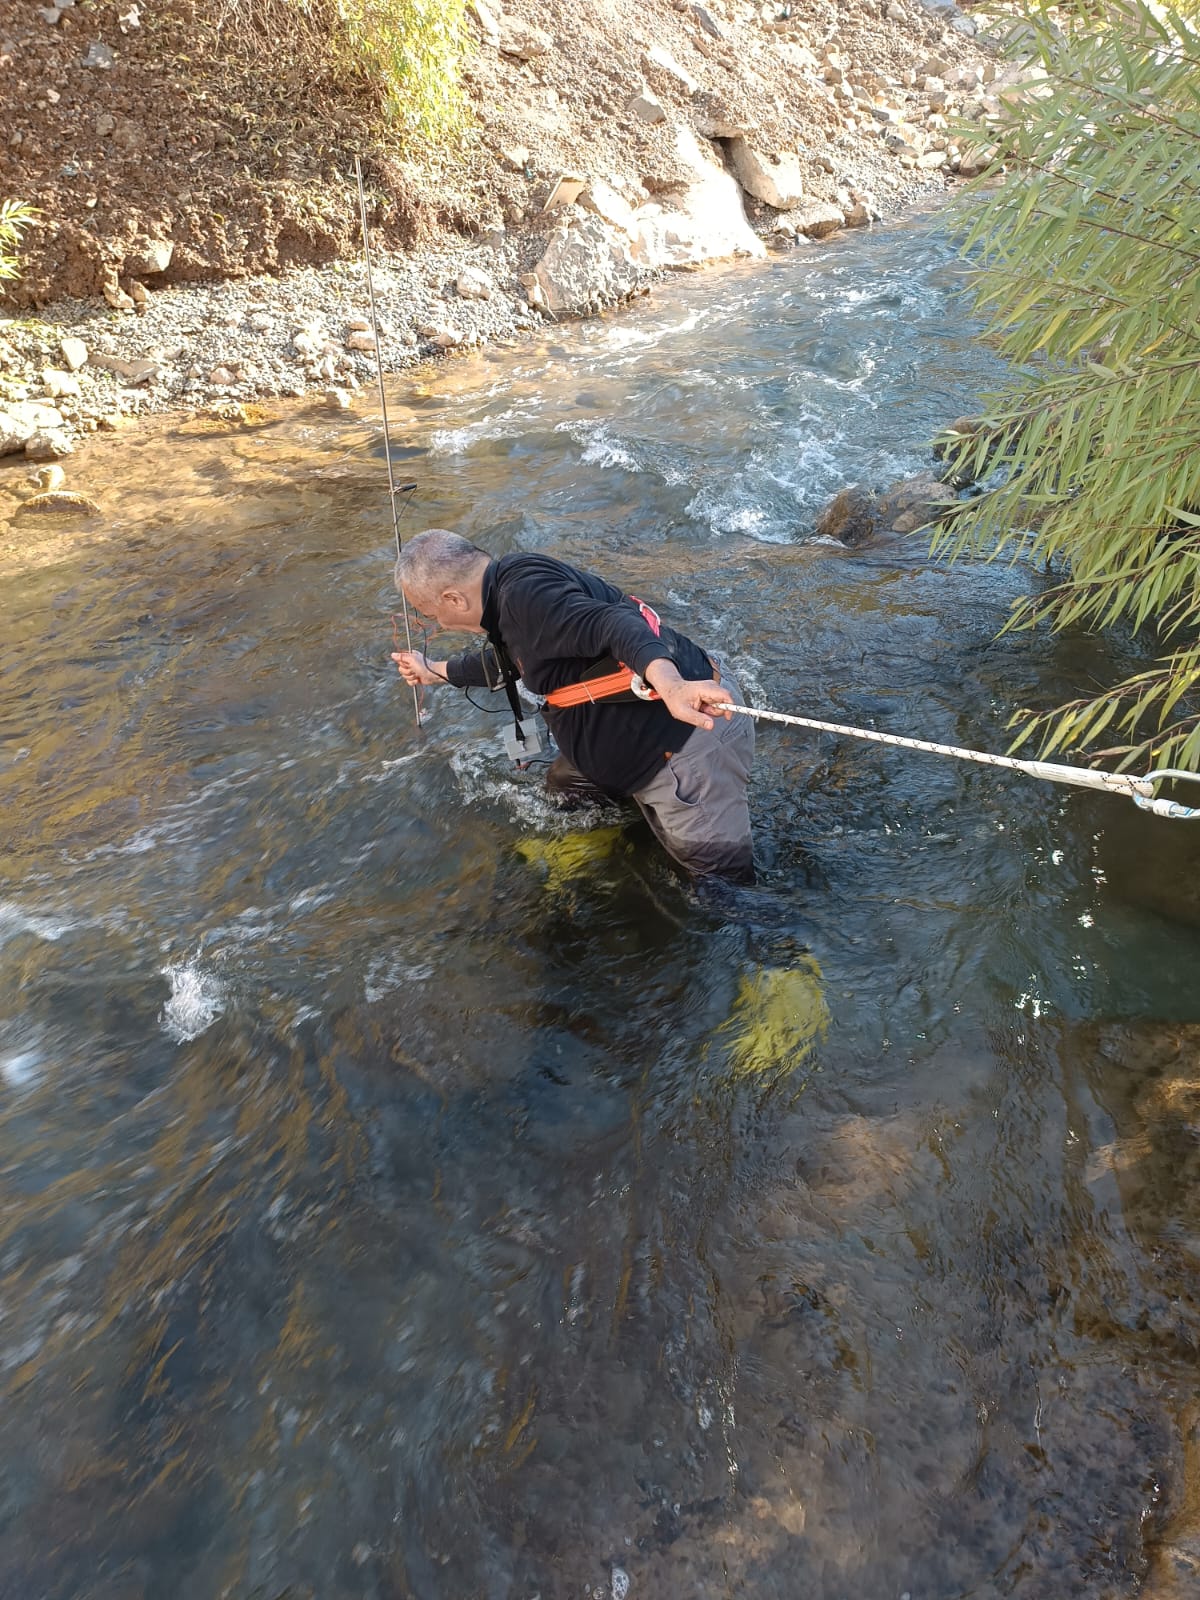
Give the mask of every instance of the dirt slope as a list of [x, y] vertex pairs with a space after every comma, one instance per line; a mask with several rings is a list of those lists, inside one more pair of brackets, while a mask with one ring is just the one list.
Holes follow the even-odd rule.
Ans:
[[[363, 155], [385, 241], [402, 249], [455, 232], [546, 230], [542, 204], [560, 172], [605, 178], [634, 200], [675, 180], [670, 127], [683, 122], [708, 139], [743, 130], [764, 150], [797, 152], [812, 198], [830, 198], [847, 183], [870, 188], [886, 211], [918, 187], [943, 186], [944, 174], [897, 158], [861, 97], [875, 92], [927, 115], [926, 67], [980, 62], [984, 54], [948, 1], [937, 12], [914, 0], [812, 0], [756, 6], [731, 0], [541, 0], [513, 0], [509, 18], [480, 4], [469, 16], [473, 46], [465, 75], [478, 126], [459, 151], [402, 150], [374, 130], [370, 97], [352, 84], [311, 83], [293, 46], [283, 0], [161, 0], [152, 7], [132, 0], [7, 0], [0, 17], [0, 91], [10, 114], [0, 135], [0, 196], [31, 200], [42, 209], [43, 223], [27, 242], [23, 277], [8, 293], [9, 308], [98, 293], [107, 273], [150, 277], [151, 287], [330, 261], [360, 248], [351, 177], [355, 152]], [[147, 270], [146, 239], [172, 241], [167, 270]], [[667, 118], [647, 123], [629, 101], [645, 89]], [[651, 47], [667, 52], [679, 70], [662, 68], [646, 56]]]

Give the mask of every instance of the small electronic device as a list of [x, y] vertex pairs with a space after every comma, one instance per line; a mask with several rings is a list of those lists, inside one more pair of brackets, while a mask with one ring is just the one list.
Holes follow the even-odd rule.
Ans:
[[550, 744], [549, 732], [539, 714], [523, 719], [507, 730], [503, 736], [504, 749], [509, 758], [519, 764], [533, 759], [546, 752]]

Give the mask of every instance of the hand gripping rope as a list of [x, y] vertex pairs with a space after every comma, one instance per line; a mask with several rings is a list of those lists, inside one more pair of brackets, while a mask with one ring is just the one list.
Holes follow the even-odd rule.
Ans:
[[1163, 818], [1200, 821], [1200, 807], [1190, 807], [1156, 795], [1156, 784], [1166, 779], [1200, 782], [1200, 773], [1169, 768], [1157, 769], [1142, 777], [1126, 774], [1004, 756], [739, 705], [727, 702], [709, 707], [714, 712], [728, 711], [749, 717], [919, 751], [1017, 771], [1035, 778], [1127, 796], [1141, 809]]

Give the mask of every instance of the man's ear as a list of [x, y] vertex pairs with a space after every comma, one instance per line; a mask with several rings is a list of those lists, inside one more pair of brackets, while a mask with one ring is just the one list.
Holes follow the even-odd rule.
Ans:
[[454, 609], [462, 611], [467, 609], [467, 599], [459, 589], [448, 588], [442, 592], [441, 600]]

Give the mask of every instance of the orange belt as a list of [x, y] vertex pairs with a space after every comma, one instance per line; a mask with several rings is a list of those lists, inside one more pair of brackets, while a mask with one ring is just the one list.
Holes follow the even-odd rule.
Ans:
[[634, 675], [628, 667], [621, 666], [618, 671], [574, 684], [564, 686], [545, 696], [546, 703], [559, 708], [571, 707], [593, 702], [631, 691]]
[[[635, 675], [629, 668], [622, 666], [619, 671], [563, 687], [544, 696], [546, 703], [561, 708], [590, 703], [631, 691]], [[714, 681], [720, 682], [719, 666], [712, 663], [712, 676]], [[652, 690], [649, 698], [660, 698]]]
[[[545, 696], [545, 702], [558, 708], [572, 707], [630, 692], [636, 675], [621, 662], [617, 671], [562, 687]], [[656, 637], [660, 635], [661, 621], [656, 611], [632, 594], [630, 598]], [[647, 698], [659, 698], [651, 689]]]

